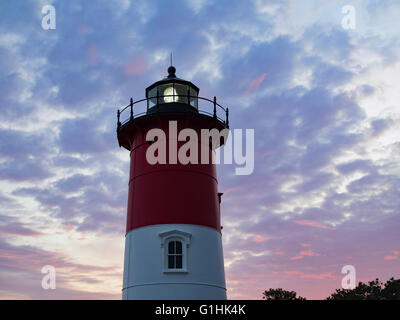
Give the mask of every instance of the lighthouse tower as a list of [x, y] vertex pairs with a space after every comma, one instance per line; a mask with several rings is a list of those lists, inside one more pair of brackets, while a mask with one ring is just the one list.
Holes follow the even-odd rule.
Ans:
[[[176, 77], [174, 66], [169, 66], [167, 77], [153, 84], [146, 89], [146, 98], [135, 102], [131, 99], [130, 104], [118, 112], [117, 133], [119, 145], [130, 151], [130, 169], [122, 295], [123, 299], [226, 299], [226, 293], [220, 219], [220, 205], [222, 193], [219, 194], [215, 163], [201, 161], [201, 148], [206, 149], [210, 160], [216, 148], [223, 144], [226, 139], [219, 139], [218, 143], [200, 140], [202, 128], [226, 133], [229, 126], [228, 111], [218, 104], [215, 97], [211, 100], [199, 96], [199, 88], [190, 82]], [[181, 163], [178, 150], [186, 143], [177, 138], [181, 130], [188, 128], [194, 130], [198, 137], [197, 163]], [[162, 143], [166, 145], [166, 162], [150, 163], [148, 156], [148, 149]], [[165, 134], [164, 138], [148, 139], [146, 134], [153, 129], [161, 129]], [[143, 112], [136, 112], [144, 104]], [[156, 153], [163, 152], [161, 147]]]

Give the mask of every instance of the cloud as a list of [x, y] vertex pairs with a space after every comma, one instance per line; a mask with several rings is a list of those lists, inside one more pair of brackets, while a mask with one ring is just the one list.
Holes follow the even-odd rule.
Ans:
[[322, 274], [303, 274], [302, 273], [301, 278], [311, 279], [315, 279], [320, 280], [328, 278], [332, 278], [332, 274], [330, 273], [324, 273]]
[[[35, 299], [33, 298], [45, 299], [118, 299], [120, 294], [113, 294], [102, 292], [96, 289], [95, 285], [99, 283], [99, 278], [105, 279], [114, 273], [116, 269], [113, 267], [103, 268], [101, 267], [69, 262], [63, 254], [56, 253], [43, 250], [30, 246], [18, 246], [12, 245], [0, 240], [0, 264], [2, 289], [0, 295], [3, 299], [13, 297], [20, 299]], [[55, 267], [56, 273], [56, 290], [43, 290], [41, 286], [42, 276], [41, 270], [44, 265], [51, 265]], [[74, 284], [94, 284], [93, 292], [85, 292], [79, 289], [74, 288]], [[21, 277], [25, 280], [23, 282], [19, 281]]]
[[35, 157], [39, 155], [42, 155], [49, 151], [48, 146], [46, 143], [45, 136], [39, 134], [23, 132], [23, 131], [0, 129], [0, 134], [2, 138], [0, 141], [0, 155], [5, 158], [16, 159]]
[[134, 57], [130, 59], [125, 63], [124, 68], [124, 74], [127, 76], [132, 76], [143, 75], [146, 71], [146, 65], [147, 63], [145, 57], [141, 56], [137, 57]]
[[295, 223], [299, 225], [312, 227], [316, 228], [327, 229], [334, 229], [331, 227], [329, 227], [320, 223], [316, 221], [304, 220], [296, 220]]
[[254, 236], [252, 240], [255, 242], [266, 242], [268, 241], [268, 237], [260, 235], [261, 236]]
[[22, 223], [16, 219], [8, 216], [2, 215], [0, 215], [0, 237], [9, 236], [40, 236], [43, 234], [38, 230], [37, 230], [27, 227], [26, 224]]
[[384, 260], [394, 260], [398, 259], [398, 256], [392, 256], [388, 255], [390, 256], [385, 256]]
[[366, 172], [368, 173], [373, 172], [376, 170], [376, 166], [369, 160], [365, 160], [357, 159], [359, 160], [354, 160], [349, 162], [343, 163], [337, 166], [337, 170], [341, 173], [343, 174], [347, 174], [352, 173], [356, 171]]
[[393, 120], [391, 119], [376, 119], [371, 122], [371, 126], [373, 131], [373, 136], [377, 136], [381, 134], [387, 130], [393, 123]]
[[79, 191], [82, 187], [89, 186], [91, 181], [90, 176], [81, 174], [77, 174], [70, 177], [59, 180], [54, 184], [55, 188], [60, 190], [60, 191], [68, 193], [69, 192], [75, 192]]
[[111, 132], [103, 131], [98, 127], [98, 123], [95, 119], [81, 118], [83, 119], [64, 120], [60, 126], [60, 132], [59, 143], [63, 152], [68, 153], [80, 153], [80, 154], [104, 152], [112, 149], [115, 144], [115, 137], [112, 131]]
[[15, 181], [20, 181], [35, 180], [44, 179], [50, 176], [50, 173], [44, 169], [44, 165], [30, 160], [27, 160], [21, 163], [17, 163], [14, 161], [7, 161], [0, 164], [0, 179]]
[[267, 75], [266, 73], [262, 73], [262, 74], [258, 76], [254, 79], [251, 81], [246, 90], [246, 93], [249, 93], [258, 89], [258, 88], [262, 83]]
[[400, 251], [395, 250], [394, 252], [393, 250], [393, 255], [389, 255], [384, 257], [384, 260], [397, 260], [399, 258], [400, 252]]

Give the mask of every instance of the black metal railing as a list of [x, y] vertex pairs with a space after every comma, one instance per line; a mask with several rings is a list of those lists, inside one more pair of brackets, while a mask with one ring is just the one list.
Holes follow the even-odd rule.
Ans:
[[[179, 95], [175, 94], [171, 95], [158, 95], [158, 93], [156, 97], [149, 97], [135, 101], [135, 103], [131, 97], [129, 104], [121, 109], [117, 109], [117, 131], [125, 124], [141, 116], [145, 116], [150, 108], [156, 108], [161, 105], [173, 103], [174, 102], [169, 102], [159, 103], [160, 99], [166, 97], [171, 97], [175, 100], [175, 97], [180, 97], [187, 98], [188, 103], [184, 103], [189, 106], [196, 109], [200, 114], [204, 114], [210, 116], [219, 121], [223, 123], [226, 128], [229, 128], [229, 109], [223, 107], [217, 103], [216, 97], [212, 100], [205, 98], [196, 96], [184, 95]], [[158, 103], [151, 107], [149, 107], [149, 101], [153, 101], [155, 98]], [[191, 99], [195, 99], [197, 102], [197, 107], [192, 106], [190, 103]], [[206, 102], [201, 104], [201, 106], [199, 105], [199, 101]], [[141, 104], [142, 102], [146, 102], [145, 104]]]

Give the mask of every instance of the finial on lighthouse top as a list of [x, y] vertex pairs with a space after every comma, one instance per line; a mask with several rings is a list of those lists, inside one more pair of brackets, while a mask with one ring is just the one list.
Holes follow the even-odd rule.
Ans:
[[176, 78], [175, 71], [176, 73], [176, 69], [175, 67], [171, 65], [168, 69], [168, 78]]
[[170, 67], [168, 69], [168, 77], [166, 78], [176, 78], [175, 71], [176, 73], [176, 69], [173, 65], [172, 58], [172, 53], [171, 51], [170, 58]]

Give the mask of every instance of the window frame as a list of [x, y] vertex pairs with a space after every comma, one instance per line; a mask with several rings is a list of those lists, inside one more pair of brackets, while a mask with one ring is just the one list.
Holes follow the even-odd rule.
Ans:
[[[173, 230], [165, 232], [159, 234], [161, 242], [162, 259], [163, 273], [188, 273], [188, 252], [190, 245], [191, 238], [191, 234], [189, 233], [177, 230]], [[169, 252], [169, 243], [173, 241], [177, 241], [181, 242], [182, 246], [182, 268], [176, 268], [176, 263], [174, 268], [169, 268], [168, 259], [170, 255]]]

